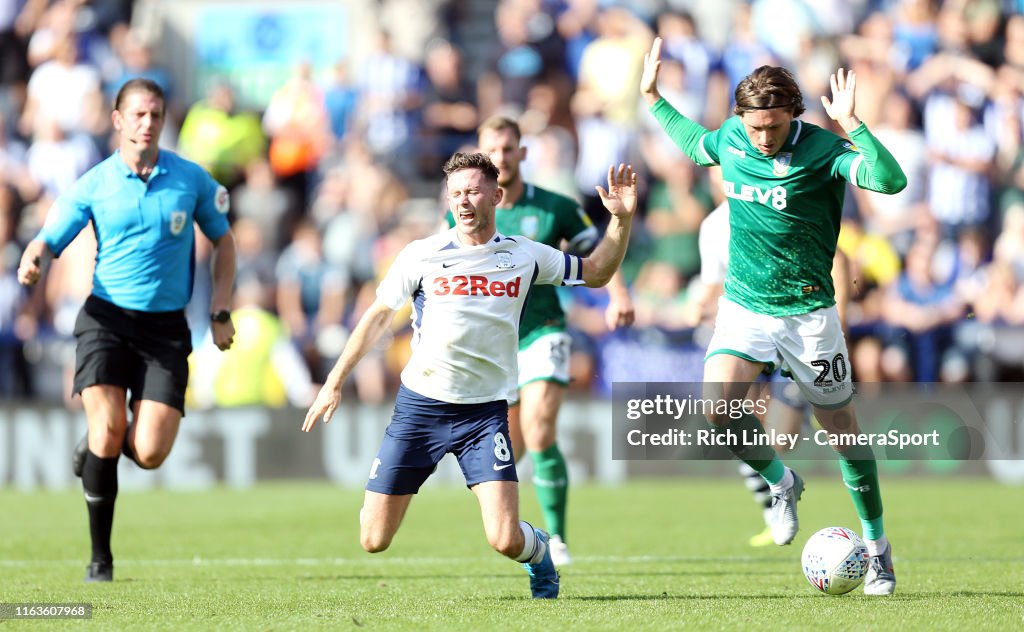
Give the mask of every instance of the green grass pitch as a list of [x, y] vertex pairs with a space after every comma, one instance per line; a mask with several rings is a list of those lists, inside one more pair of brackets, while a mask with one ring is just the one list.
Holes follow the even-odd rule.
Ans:
[[[466, 490], [427, 486], [415, 500], [391, 550], [372, 556], [359, 549], [357, 515], [362, 492], [331, 487], [321, 483], [266, 485], [244, 491], [124, 493], [119, 497], [114, 535], [115, 583], [88, 586], [81, 582], [88, 553], [86, 514], [80, 492], [24, 494], [0, 489], [0, 603], [89, 602], [95, 607], [91, 621], [0, 621], [3, 629], [308, 630], [312, 629], [445, 630], [677, 629], [1004, 630], [1024, 627], [1024, 490], [983, 479], [907, 479], [883, 481], [888, 533], [893, 543], [899, 585], [893, 598], [869, 598], [859, 590], [840, 598], [818, 594], [803, 578], [798, 561], [802, 545], [814, 530], [835, 524], [860, 530], [839, 476], [810, 479], [801, 507], [801, 531], [793, 546], [752, 549], [745, 542], [760, 524], [759, 512], [738, 479], [683, 478], [611, 487], [579, 486], [571, 496], [569, 539], [576, 562], [562, 572], [562, 596], [555, 602], [531, 601], [525, 571], [487, 548], [474, 498]], [[523, 486], [523, 516], [540, 523], [532, 488]]]

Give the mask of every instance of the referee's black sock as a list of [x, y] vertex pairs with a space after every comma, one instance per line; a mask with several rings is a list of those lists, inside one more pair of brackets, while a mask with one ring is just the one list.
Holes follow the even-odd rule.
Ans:
[[91, 450], [87, 453], [82, 475], [83, 489], [89, 515], [90, 531], [92, 547], [92, 562], [112, 563], [111, 536], [115, 502], [118, 491], [117, 468], [119, 457], [103, 458], [96, 456]]

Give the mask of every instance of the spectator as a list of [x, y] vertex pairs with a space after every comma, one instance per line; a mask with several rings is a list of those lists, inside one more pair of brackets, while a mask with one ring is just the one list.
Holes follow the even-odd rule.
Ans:
[[169, 103], [174, 101], [173, 85], [171, 75], [165, 67], [153, 64], [153, 55], [150, 45], [142, 39], [138, 33], [127, 30], [120, 39], [115, 51], [118, 59], [117, 76], [112, 77], [105, 90], [107, 101], [112, 102], [114, 97], [123, 85], [133, 78], [144, 78], [152, 80], [164, 91]]
[[996, 149], [995, 144], [977, 120], [976, 111], [960, 97], [954, 100], [951, 125], [944, 133], [932, 135], [928, 143], [930, 167], [929, 178], [929, 205], [932, 215], [942, 223], [949, 234], [963, 229], [984, 226], [991, 218], [992, 207], [990, 177], [993, 168]]
[[420, 108], [423, 102], [424, 82], [422, 71], [419, 66], [393, 52], [389, 32], [382, 31], [378, 34], [376, 49], [361, 65], [361, 74], [358, 81], [360, 118], [365, 134], [365, 142], [376, 161], [405, 175], [411, 174], [410, 167], [405, 151], [418, 135]]
[[928, 170], [925, 137], [915, 123], [913, 105], [907, 95], [898, 91], [891, 91], [882, 101], [880, 124], [874, 128], [876, 137], [888, 148], [907, 175], [908, 186], [898, 194], [887, 196], [868, 191], [855, 190], [867, 232], [884, 237], [889, 240], [900, 254], [905, 254], [920, 216], [927, 212]]
[[911, 246], [906, 256], [905, 269], [891, 289], [885, 305], [886, 322], [895, 329], [893, 341], [910, 360], [915, 382], [938, 382], [942, 362], [946, 360], [952, 340], [952, 326], [964, 313], [964, 305], [955, 292], [955, 280], [951, 278], [939, 278], [933, 267], [938, 244], [933, 239], [919, 237]]
[[420, 151], [420, 168], [423, 175], [429, 177], [436, 175], [447, 158], [465, 145], [472, 145], [475, 141], [475, 132], [479, 119], [472, 86], [462, 74], [462, 53], [449, 43], [443, 40], [435, 43], [427, 54], [425, 68], [428, 81], [424, 98], [422, 140]]
[[304, 60], [296, 66], [293, 74], [271, 97], [263, 117], [263, 128], [270, 140], [269, 159], [274, 173], [295, 198], [299, 208], [305, 211], [309, 192], [314, 184], [313, 178], [320, 159], [325, 153], [329, 136], [329, 125], [323, 92], [312, 80], [312, 65]]
[[321, 336], [341, 326], [348, 287], [347, 272], [328, 263], [324, 257], [320, 232], [309, 221], [301, 223], [296, 227], [291, 244], [281, 254], [276, 268], [277, 286], [277, 310], [293, 341], [303, 354], [316, 380], [321, 381], [325, 371], [324, 361], [337, 355], [335, 348], [321, 349], [318, 345], [325, 341]]
[[244, 167], [245, 180], [232, 191], [232, 208], [239, 219], [248, 219], [261, 233], [262, 242], [275, 251], [279, 251], [286, 246], [288, 238], [297, 219], [301, 213], [292, 192], [279, 185], [268, 161], [261, 157], [257, 157]]
[[220, 183], [230, 189], [239, 183], [247, 165], [264, 153], [266, 145], [259, 118], [252, 114], [237, 110], [234, 89], [225, 80], [216, 80], [208, 86], [205, 99], [196, 103], [188, 110], [180, 131], [179, 146], [182, 155], [200, 164]]
[[39, 308], [34, 305], [29, 291], [20, 285], [17, 278], [17, 272], [22, 245], [15, 236], [20, 214], [20, 201], [15, 190], [8, 185], [0, 185], [0, 398], [29, 398], [35, 393], [33, 376], [24, 354], [24, 343], [34, 338], [38, 327], [37, 313]]
[[36, 127], [36, 119], [46, 117], [54, 119], [63, 131], [70, 133], [88, 131], [87, 121], [92, 120], [91, 112], [84, 111], [83, 103], [95, 102], [100, 92], [100, 79], [98, 71], [93, 67], [79, 61], [77, 43], [72, 35], [58, 41], [55, 45], [53, 59], [42, 63], [31, 75], [27, 89], [27, 101], [20, 125], [23, 134], [30, 134]]
[[89, 137], [79, 132], [64, 132], [57, 121], [48, 115], [41, 114], [35, 118], [35, 131], [32, 143], [27, 153], [28, 170], [30, 175], [44, 190], [47, 195], [55, 198], [68, 188], [82, 175], [101, 159]]
[[331, 82], [324, 91], [324, 100], [331, 131], [336, 144], [346, 140], [354, 124], [358, 103], [358, 91], [350, 79], [347, 65], [344, 60], [334, 64]]
[[191, 396], [194, 404], [203, 408], [248, 406], [278, 408], [285, 406], [304, 407], [311, 403], [315, 392], [309, 371], [304, 360], [291, 343], [283, 324], [275, 314], [265, 309], [267, 288], [254, 279], [238, 283], [232, 315], [239, 341], [223, 354], [208, 336], [191, 356], [190, 363], [194, 375], [190, 382]]

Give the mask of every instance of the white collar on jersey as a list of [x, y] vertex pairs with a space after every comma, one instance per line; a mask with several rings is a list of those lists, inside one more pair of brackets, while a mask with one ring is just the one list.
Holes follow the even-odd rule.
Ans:
[[496, 231], [492, 235], [487, 241], [481, 244], [467, 244], [461, 241], [461, 237], [456, 227], [452, 227], [450, 230], [452, 233], [453, 238], [451, 244], [445, 249], [454, 248], [477, 248], [491, 244], [499, 243], [504, 239], [508, 239]]

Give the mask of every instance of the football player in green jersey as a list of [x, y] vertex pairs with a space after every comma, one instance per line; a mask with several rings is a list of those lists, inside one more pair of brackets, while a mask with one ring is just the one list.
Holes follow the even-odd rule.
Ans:
[[[891, 194], [906, 187], [906, 178], [898, 164], [855, 114], [856, 76], [840, 69], [830, 79], [832, 98], [821, 97], [827, 115], [838, 124], [851, 140], [797, 119], [804, 112], [803, 97], [793, 75], [782, 67], [762, 66], [743, 79], [736, 88], [734, 115], [712, 132], [679, 114], [657, 91], [661, 39], [656, 38], [646, 58], [639, 91], [668, 136], [699, 166], [720, 165], [730, 208], [729, 264], [714, 333], [704, 363], [705, 396], [740, 401], [759, 372], [779, 366], [791, 374], [814, 409], [816, 419], [838, 445], [843, 480], [850, 491], [871, 557], [864, 593], [887, 596], [896, 589], [890, 545], [884, 533], [881, 500], [875, 459], [870, 447], [857, 443], [858, 428], [852, 402], [853, 390], [844, 335], [835, 304], [834, 289], [830, 274], [837, 241], [846, 182], [868, 190]], [[790, 544], [798, 529], [796, 505], [803, 491], [803, 481], [768, 446], [730, 445], [736, 455], [763, 476], [772, 489], [772, 535], [777, 545]], [[708, 415], [714, 429], [740, 436], [761, 431], [757, 419], [750, 414], [734, 420], [727, 415]]]
[[[571, 562], [566, 543], [566, 514], [568, 491], [568, 472], [565, 459], [556, 441], [556, 420], [569, 380], [570, 337], [566, 331], [566, 319], [553, 286], [535, 286], [530, 291], [528, 302], [520, 322], [518, 363], [519, 402], [508, 410], [513, 453], [518, 458], [526, 449], [534, 464], [533, 482], [551, 539], [552, 558], [557, 567]], [[523, 181], [519, 165], [526, 158], [526, 148], [521, 146], [521, 131], [515, 120], [496, 115], [483, 122], [478, 130], [479, 151], [488, 155], [499, 171], [499, 183], [505, 197], [497, 208], [496, 223], [498, 231], [509, 236], [520, 235], [559, 249], [564, 243], [568, 251], [578, 254], [588, 253], [596, 243], [599, 232], [576, 201]], [[605, 317], [609, 329], [633, 324], [634, 312], [629, 294], [618, 271], [608, 286], [610, 301]], [[455, 224], [450, 211], [446, 217], [449, 227]]]

